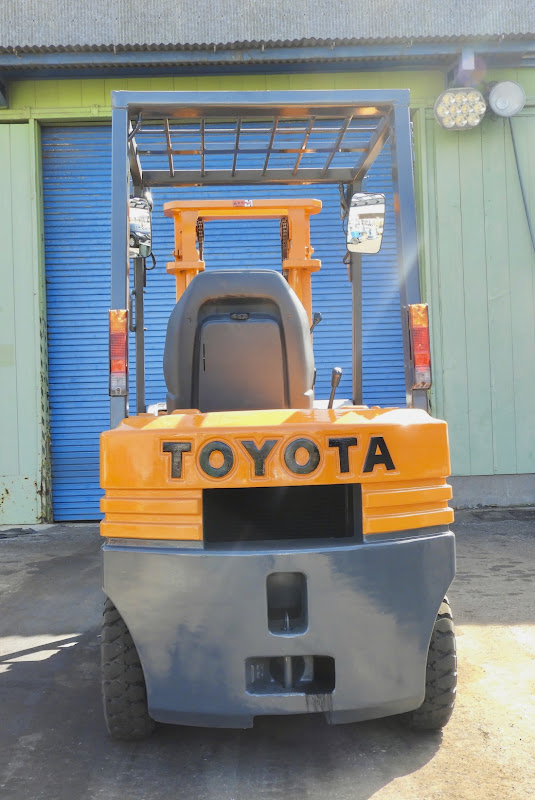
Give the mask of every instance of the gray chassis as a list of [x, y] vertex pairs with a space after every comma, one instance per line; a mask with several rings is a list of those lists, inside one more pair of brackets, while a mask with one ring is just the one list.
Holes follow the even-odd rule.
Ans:
[[[276, 550], [266, 546], [209, 549], [179, 543], [113, 539], [104, 544], [104, 590], [121, 613], [134, 639], [144, 671], [150, 714], [156, 721], [189, 725], [251, 728], [255, 716], [324, 712], [329, 723], [343, 723], [388, 716], [417, 708], [424, 699], [427, 651], [436, 615], [455, 573], [455, 543], [451, 530], [425, 529], [417, 532], [393, 534], [358, 543], [277, 543]], [[251, 661], [288, 656], [328, 656], [334, 658], [335, 684], [333, 692], [312, 694], [270, 685], [259, 693], [246, 683]], [[307, 626], [302, 632], [277, 635], [268, 629], [266, 579], [272, 572], [297, 572], [306, 575], [308, 615]]]

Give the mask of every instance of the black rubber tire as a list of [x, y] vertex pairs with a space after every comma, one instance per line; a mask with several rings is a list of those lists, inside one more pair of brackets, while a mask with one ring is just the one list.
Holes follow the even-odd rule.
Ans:
[[113, 739], [126, 740], [139, 740], [150, 736], [155, 728], [155, 722], [148, 714], [146, 687], [142, 668], [136, 648], [127, 626], [111, 600], [107, 598], [105, 602], [103, 616], [101, 646], [102, 690], [105, 720], [108, 730]]
[[425, 698], [421, 706], [414, 710], [398, 716], [402, 724], [414, 729], [427, 730], [439, 730], [447, 724], [452, 714], [456, 697], [457, 675], [457, 665], [455, 636], [452, 613], [446, 597], [440, 607], [431, 637], [427, 660]]

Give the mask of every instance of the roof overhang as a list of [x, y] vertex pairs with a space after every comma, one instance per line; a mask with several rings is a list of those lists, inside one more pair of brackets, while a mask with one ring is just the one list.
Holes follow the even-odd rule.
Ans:
[[162, 75], [226, 73], [294, 71], [321, 70], [341, 70], [350, 67], [367, 70], [435, 68], [447, 71], [467, 46], [489, 66], [516, 67], [535, 65], [535, 38], [494, 38], [488, 39], [465, 39], [421, 41], [416, 40], [361, 42], [336, 41], [319, 43], [294, 42], [200, 46], [195, 47], [162, 45], [128, 46], [119, 47], [0, 48], [0, 76], [4, 81], [17, 79], [154, 74]]

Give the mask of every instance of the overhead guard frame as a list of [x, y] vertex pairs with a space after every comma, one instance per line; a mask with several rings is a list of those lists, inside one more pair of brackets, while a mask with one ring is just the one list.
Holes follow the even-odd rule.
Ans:
[[[406, 307], [421, 300], [418, 264], [412, 141], [408, 90], [346, 91], [316, 91], [214, 92], [112, 92], [112, 166], [111, 309], [128, 308], [129, 290], [128, 205], [130, 180], [136, 197], [148, 188], [242, 184], [342, 184], [348, 187], [349, 195], [359, 190], [363, 179], [389, 139], [391, 148], [399, 284], [407, 405], [427, 409], [426, 390], [412, 390], [412, 367]], [[134, 259], [134, 278], [136, 314], [136, 399], [138, 412], [144, 410], [144, 355], [142, 282], [143, 259]], [[351, 266], [353, 302], [353, 401], [361, 401], [360, 278], [361, 256], [352, 253]], [[247, 124], [271, 121], [268, 146], [257, 154], [265, 155], [258, 169], [238, 169], [239, 154], [249, 150], [240, 146]], [[207, 148], [209, 126], [220, 120], [234, 125], [234, 145], [223, 149], [230, 162], [227, 169], [209, 169], [206, 164], [207, 154], [219, 152]], [[173, 147], [172, 126], [198, 125], [200, 145], [191, 149]], [[300, 145], [289, 148], [276, 148], [275, 143], [278, 128], [297, 120], [303, 135]], [[143, 147], [143, 125], [162, 125], [162, 150], [156, 151]], [[127, 396], [110, 398], [110, 423], [113, 428], [129, 413]], [[310, 137], [318, 121], [320, 125], [327, 121], [331, 140], [324, 148], [311, 148]], [[144, 169], [144, 160], [155, 155], [167, 157], [167, 169]], [[283, 154], [296, 160], [284, 168], [272, 166], [274, 154]], [[345, 144], [355, 130], [368, 133], [367, 142]], [[354, 154], [354, 163], [338, 166], [333, 163], [339, 153]], [[321, 164], [306, 167], [301, 164], [304, 154], [313, 154]], [[199, 159], [198, 167], [191, 169], [191, 156]], [[180, 166], [180, 158], [188, 160], [187, 169]]]

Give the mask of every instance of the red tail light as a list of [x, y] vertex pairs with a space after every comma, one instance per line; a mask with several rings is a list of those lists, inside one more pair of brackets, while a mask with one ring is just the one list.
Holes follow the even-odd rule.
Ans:
[[123, 309], [113, 309], [109, 311], [109, 342], [110, 364], [110, 375], [109, 392], [110, 396], [126, 396], [127, 392], [127, 337], [128, 333], [127, 310]]
[[414, 368], [414, 374], [413, 389], [428, 389], [432, 386], [431, 373], [431, 361], [429, 331], [428, 310], [427, 304], [413, 304], [409, 306], [409, 326]]

